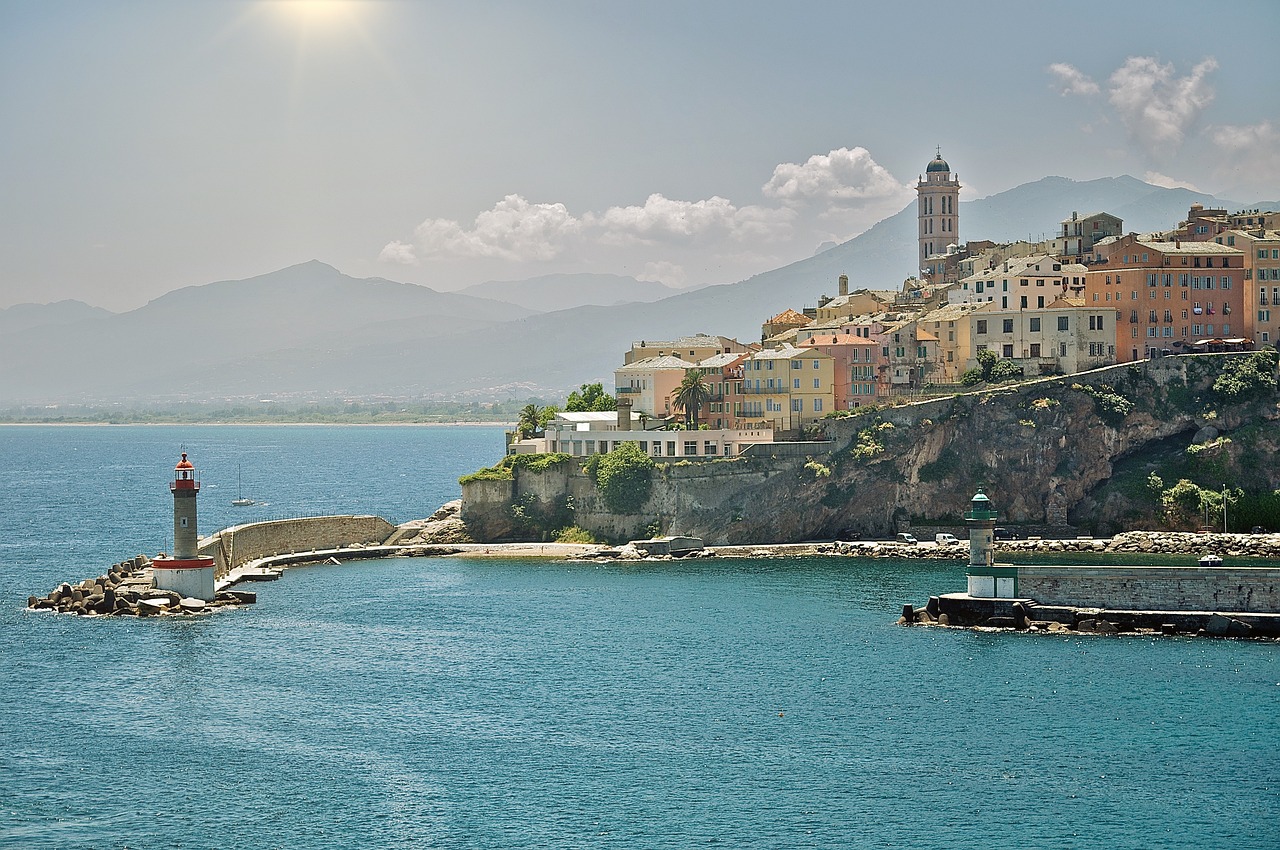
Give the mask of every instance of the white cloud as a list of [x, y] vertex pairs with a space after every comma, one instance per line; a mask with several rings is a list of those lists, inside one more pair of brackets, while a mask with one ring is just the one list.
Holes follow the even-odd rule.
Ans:
[[1254, 125], [1223, 125], [1211, 128], [1211, 139], [1220, 152], [1215, 164], [1215, 172], [1219, 178], [1231, 182], [1236, 192], [1250, 192], [1255, 199], [1259, 193], [1280, 192], [1280, 131], [1267, 120]]
[[1145, 182], [1154, 185], [1166, 188], [1182, 188], [1197, 192], [1202, 192], [1200, 188], [1189, 182], [1176, 179], [1155, 171], [1147, 171], [1144, 175]]
[[1161, 64], [1153, 57], [1132, 56], [1111, 75], [1109, 83], [1109, 101], [1116, 110], [1132, 136], [1148, 154], [1162, 159], [1176, 153], [1188, 131], [1215, 97], [1207, 78], [1219, 65], [1214, 58], [1208, 58], [1195, 65], [1189, 76], [1177, 77], [1172, 63]]
[[1213, 128], [1212, 137], [1215, 144], [1229, 154], [1250, 155], [1265, 152], [1275, 155], [1280, 155], [1280, 132], [1275, 129], [1269, 121], [1264, 121], [1254, 125], [1223, 125]]
[[1057, 77], [1062, 87], [1061, 92], [1062, 96], [1071, 95], [1078, 95], [1085, 96], [1094, 95], [1100, 93], [1100, 88], [1096, 82], [1070, 64], [1064, 63], [1054, 63], [1048, 66], [1048, 71]]
[[646, 262], [643, 272], [637, 276], [637, 280], [659, 282], [672, 287], [682, 287], [687, 279], [687, 274], [684, 268], [677, 264], [665, 261]]
[[524, 198], [515, 194], [507, 196], [490, 210], [480, 213], [469, 231], [454, 221], [446, 219], [427, 219], [415, 229], [415, 242], [425, 256], [480, 257], [495, 258], [513, 261], [552, 260], [562, 252], [566, 241], [582, 232], [582, 222], [570, 214], [563, 204], [531, 204]]
[[762, 188], [764, 196], [788, 203], [808, 203], [816, 201], [843, 206], [865, 201], [899, 197], [905, 197], [910, 190], [876, 162], [864, 147], [836, 149], [825, 155], [813, 155], [803, 164], [783, 163], [775, 167], [772, 177]]
[[770, 239], [785, 227], [790, 215], [785, 211], [751, 206], [740, 208], [720, 196], [698, 201], [672, 200], [657, 192], [649, 196], [643, 206], [614, 206], [602, 213], [584, 215], [584, 223], [601, 231], [601, 241], [610, 244], [622, 244], [672, 242], [687, 244], [727, 237], [737, 239]]
[[384, 246], [378, 257], [379, 261], [399, 263], [405, 265], [415, 265], [419, 262], [413, 245], [398, 241], [393, 241]]

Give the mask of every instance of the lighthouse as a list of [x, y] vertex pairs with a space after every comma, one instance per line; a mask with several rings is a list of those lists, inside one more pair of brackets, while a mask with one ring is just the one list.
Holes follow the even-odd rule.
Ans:
[[174, 550], [171, 557], [154, 559], [152, 563], [157, 588], [176, 592], [183, 596], [212, 601], [215, 595], [215, 562], [213, 557], [200, 557], [198, 552], [197, 511], [196, 503], [200, 486], [194, 467], [184, 451], [174, 471], [174, 479], [169, 486], [174, 498], [173, 516], [174, 526], [173, 536]]
[[995, 566], [994, 561], [994, 528], [999, 516], [980, 487], [970, 501], [970, 510], [965, 513], [964, 518], [970, 533], [970, 561], [967, 576], [967, 589], [969, 597], [982, 598], [1013, 598], [1017, 590], [1017, 569], [1011, 566]]

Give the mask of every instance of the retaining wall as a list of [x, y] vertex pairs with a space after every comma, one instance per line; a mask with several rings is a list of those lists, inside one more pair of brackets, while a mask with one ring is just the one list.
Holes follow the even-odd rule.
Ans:
[[218, 532], [200, 541], [199, 555], [215, 557], [217, 577], [221, 578], [232, 569], [250, 561], [281, 554], [357, 546], [369, 546], [383, 544], [397, 528], [382, 517], [346, 515], [313, 517], [278, 520], [235, 526]]
[[1018, 595], [1036, 600], [1038, 604], [1130, 610], [1250, 612], [1257, 613], [1280, 613], [1280, 567], [1184, 567], [1023, 565], [1018, 567]]

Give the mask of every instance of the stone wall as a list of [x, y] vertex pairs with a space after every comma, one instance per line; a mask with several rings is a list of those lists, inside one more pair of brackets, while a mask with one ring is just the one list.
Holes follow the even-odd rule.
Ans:
[[200, 540], [199, 555], [215, 557], [217, 577], [222, 577], [231, 569], [253, 560], [280, 554], [347, 547], [355, 545], [371, 546], [383, 543], [396, 531], [395, 526], [380, 516], [328, 516], [286, 519], [230, 527]]
[[1035, 599], [1038, 604], [1127, 610], [1206, 611], [1280, 613], [1280, 567], [1189, 567], [1097, 566], [1091, 567], [1036, 565], [1018, 567], [1018, 596]]

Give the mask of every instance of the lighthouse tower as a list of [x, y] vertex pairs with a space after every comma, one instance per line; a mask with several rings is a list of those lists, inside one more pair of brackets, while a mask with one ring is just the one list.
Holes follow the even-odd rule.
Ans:
[[1017, 580], [1016, 566], [994, 566], [994, 528], [999, 517], [981, 487], [978, 492], [972, 497], [969, 510], [963, 515], [970, 534], [970, 561], [967, 576], [967, 591], [969, 596], [977, 598], [1011, 598], [1015, 596]]
[[174, 550], [171, 558], [159, 558], [152, 561], [157, 588], [178, 592], [181, 596], [213, 601], [215, 593], [215, 563], [213, 557], [200, 557], [198, 551], [197, 516], [196, 502], [200, 486], [194, 467], [184, 451], [175, 469], [174, 479], [170, 486], [174, 501], [174, 530], [173, 534]]

